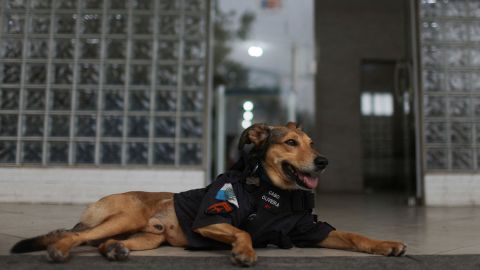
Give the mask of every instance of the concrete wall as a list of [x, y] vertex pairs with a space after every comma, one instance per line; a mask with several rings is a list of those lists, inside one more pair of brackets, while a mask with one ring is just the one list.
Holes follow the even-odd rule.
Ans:
[[362, 191], [362, 176], [360, 122], [360, 59], [398, 59], [404, 57], [406, 40], [404, 15], [406, 2], [402, 0], [371, 0], [367, 1], [357, 0], [317, 0], [315, 4], [315, 30], [317, 49], [316, 108], [316, 140], [322, 153], [329, 158], [330, 164], [320, 183], [320, 191]]

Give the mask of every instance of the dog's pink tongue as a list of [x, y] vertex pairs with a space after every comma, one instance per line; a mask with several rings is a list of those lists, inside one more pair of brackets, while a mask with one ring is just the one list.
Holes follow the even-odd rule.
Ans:
[[316, 188], [318, 184], [318, 177], [311, 176], [309, 175], [302, 174], [301, 173], [300, 178], [304, 183], [307, 188], [312, 189]]

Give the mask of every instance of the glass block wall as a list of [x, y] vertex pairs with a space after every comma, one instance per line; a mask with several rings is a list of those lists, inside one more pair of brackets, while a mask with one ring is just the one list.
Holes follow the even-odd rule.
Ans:
[[426, 171], [471, 171], [480, 169], [480, 1], [474, 0], [420, 0], [420, 26], [422, 73], [422, 83], [424, 104], [423, 111], [425, 154]]
[[0, 165], [22, 165], [26, 164], [70, 166], [74, 165], [117, 166], [141, 165], [146, 166], [204, 166], [202, 158], [207, 147], [204, 129], [207, 123], [205, 102], [207, 92], [206, 43], [208, 31], [206, 0], [1, 0], [0, 12]]

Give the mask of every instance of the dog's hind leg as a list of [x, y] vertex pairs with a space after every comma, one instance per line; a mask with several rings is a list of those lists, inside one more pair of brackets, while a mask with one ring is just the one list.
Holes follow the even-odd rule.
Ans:
[[157, 234], [145, 232], [140, 232], [142, 233], [137, 233], [125, 240], [116, 240], [112, 239], [108, 240], [99, 246], [99, 250], [101, 254], [105, 256], [108, 260], [117, 261], [122, 261], [127, 259], [130, 251], [141, 250], [145, 250], [154, 249], [160, 246], [165, 240], [165, 236], [162, 234]]

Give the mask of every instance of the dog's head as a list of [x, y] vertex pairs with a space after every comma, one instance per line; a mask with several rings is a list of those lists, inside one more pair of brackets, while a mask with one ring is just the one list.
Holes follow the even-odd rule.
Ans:
[[239, 148], [242, 149], [247, 144], [254, 144], [254, 148], [250, 152], [259, 156], [262, 161], [264, 169], [274, 185], [282, 189], [313, 189], [317, 186], [319, 175], [326, 167], [328, 163], [327, 159], [319, 154], [313, 147], [313, 142], [309, 136], [299, 128], [297, 124], [291, 122], [284, 126], [269, 126], [265, 124], [255, 124], [245, 130], [240, 137]]

